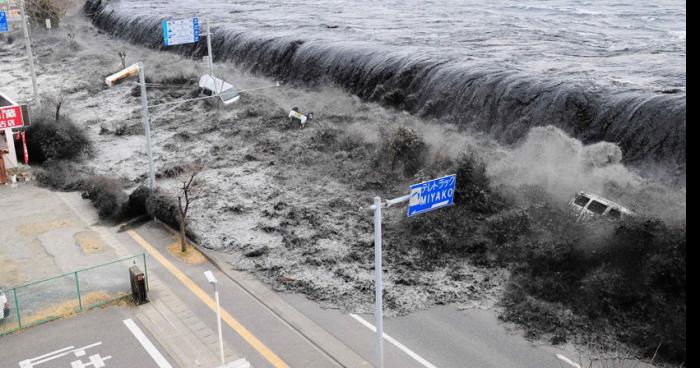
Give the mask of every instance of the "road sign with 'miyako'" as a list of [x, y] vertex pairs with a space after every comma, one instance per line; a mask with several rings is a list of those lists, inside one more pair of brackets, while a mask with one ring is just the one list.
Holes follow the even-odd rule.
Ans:
[[431, 211], [439, 208], [454, 205], [454, 196], [456, 181], [456, 176], [455, 174], [443, 177], [410, 186], [410, 196], [407, 216], [412, 216]]

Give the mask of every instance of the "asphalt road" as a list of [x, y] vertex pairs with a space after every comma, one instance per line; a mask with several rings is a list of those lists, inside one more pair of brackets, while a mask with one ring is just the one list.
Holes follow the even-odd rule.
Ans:
[[[555, 354], [560, 353], [573, 358], [573, 354], [551, 346], [534, 344], [523, 338], [521, 332], [509, 332], [497, 319], [493, 312], [480, 310], [460, 311], [454, 306], [441, 306], [402, 317], [384, 319], [385, 332], [390, 338], [384, 342], [386, 368], [474, 367], [515, 368], [561, 368], [563, 363], [556, 358]], [[163, 248], [173, 241], [172, 234], [151, 222], [134, 229], [158, 249], [204, 290], [211, 291], [203, 275], [204, 270], [213, 270], [220, 283], [221, 305], [288, 363], [291, 367], [316, 367], [335, 366], [333, 362], [281, 320], [269, 312], [236, 284], [211, 264], [192, 266], [182, 265]], [[373, 315], [351, 316], [332, 309], [323, 309], [301, 295], [278, 293], [287, 302], [339, 340], [370, 364], [375, 363], [375, 334], [366, 324], [374, 325]], [[215, 330], [216, 321], [211, 310], [207, 309], [190, 291], [182, 287], [176, 287], [177, 281], [155, 262], [150, 262], [149, 269], [159, 273], [180, 297]], [[229, 328], [224, 328], [224, 339], [233, 343], [255, 367], [266, 367], [270, 364], [237, 334]], [[123, 242], [130, 242], [122, 235]]]
[[131, 368], [135, 367], [150, 368], [162, 368], [144, 346], [127, 324], [133, 323], [149, 341], [162, 358], [172, 366], [176, 367], [172, 360], [147, 330], [140, 325], [130, 311], [130, 307], [111, 307], [103, 309], [97, 309], [79, 314], [73, 318], [51, 322], [25, 330], [16, 334], [0, 337], [0, 366], [5, 367], [34, 368], [96, 368], [100, 367], [111, 368]]
[[[522, 335], [521, 331], [510, 331], [496, 319], [495, 312], [482, 310], [469, 310], [461, 311], [455, 306], [439, 306], [400, 317], [384, 317], [384, 332], [397, 343], [385, 338], [385, 367], [413, 367], [420, 368], [445, 367], [464, 368], [472, 367], [487, 368], [556, 368], [567, 367], [554, 356], [558, 353], [574, 358], [573, 354], [548, 345], [537, 344], [527, 341]], [[284, 298], [305, 314], [335, 335], [341, 337], [345, 343], [371, 362], [375, 362], [375, 333], [356, 319], [357, 317], [374, 326], [374, 315], [360, 315], [355, 317], [341, 313], [337, 310], [320, 308], [317, 304], [298, 294], [285, 294]]]

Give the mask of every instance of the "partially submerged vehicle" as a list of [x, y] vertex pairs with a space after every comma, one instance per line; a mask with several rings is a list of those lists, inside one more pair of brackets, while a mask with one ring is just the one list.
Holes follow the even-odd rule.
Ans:
[[313, 119], [313, 114], [314, 113], [310, 112], [306, 114], [302, 114], [300, 109], [297, 107], [293, 107], [290, 112], [288, 116], [289, 116], [291, 122], [299, 122], [300, 126], [300, 128], [304, 128], [306, 121], [309, 120]]
[[635, 216], [634, 212], [619, 204], [595, 194], [583, 192], [581, 191], [576, 194], [569, 204], [577, 214], [579, 219], [587, 219], [598, 216], [611, 219], [620, 219], [626, 216]]
[[[204, 74], [200, 79], [199, 84], [200, 92], [207, 96], [219, 95], [219, 99], [226, 107], [236, 102], [240, 99], [240, 94], [231, 84], [219, 78], [214, 77], [208, 74]], [[207, 100], [212, 102], [216, 99], [207, 99]]]

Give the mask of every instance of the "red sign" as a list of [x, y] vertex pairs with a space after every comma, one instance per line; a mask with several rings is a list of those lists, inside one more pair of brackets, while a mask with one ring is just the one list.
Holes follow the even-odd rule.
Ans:
[[0, 129], [13, 128], [21, 127], [24, 125], [22, 117], [21, 106], [17, 105], [13, 106], [0, 107]]

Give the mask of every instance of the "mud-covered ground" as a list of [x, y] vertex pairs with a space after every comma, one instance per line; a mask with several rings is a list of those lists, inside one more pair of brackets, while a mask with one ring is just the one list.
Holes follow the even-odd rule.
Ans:
[[[685, 223], [685, 188], [668, 188], [643, 178], [620, 164], [622, 154], [617, 146], [604, 142], [586, 146], [553, 127], [535, 128], [515, 146], [505, 148], [485, 137], [364, 102], [331, 86], [274, 86], [275, 81], [257, 78], [226, 64], [217, 64], [214, 71], [243, 91], [241, 99], [232, 109], [216, 109], [200, 99], [168, 112], [169, 106], [151, 108], [150, 114], [158, 184], [174, 193], [181, 167], [198, 160], [207, 168], [198, 176], [200, 198], [193, 203], [189, 227], [202, 245], [229, 254], [233, 267], [252, 272], [278, 290], [296, 290], [327, 306], [351, 312], [370, 311], [373, 303], [373, 268], [372, 213], [367, 208], [375, 194], [387, 199], [404, 195], [410, 183], [454, 172], [463, 154], [479, 156], [485, 164], [484, 176], [497, 197], [508, 198], [524, 208], [543, 201], [561, 210], [574, 192], [582, 190], [604, 194], [638, 211], [676, 225]], [[103, 34], [78, 14], [64, 21], [64, 28], [34, 35], [40, 87], [46, 106], [63, 96], [62, 111], [84, 128], [94, 145], [94, 154], [78, 165], [79, 172], [119, 177], [129, 191], [146, 182], [147, 164], [137, 87], [134, 82], [107, 89], [103, 78], [120, 68], [119, 50], [127, 51], [127, 64], [144, 61], [150, 106], [195, 95], [198, 77], [205, 72], [205, 63], [130, 45]], [[473, 257], [460, 257], [454, 252], [441, 253], [439, 238], [431, 239], [437, 248], [428, 252], [414, 239], [407, 239], [403, 230], [418, 226], [405, 218], [405, 208], [385, 209], [385, 305], [390, 313], [406, 313], [438, 304], [457, 303], [466, 307], [492, 308], [500, 300], [510, 272], [495, 262], [475, 262]], [[23, 63], [23, 45], [20, 39], [10, 44], [0, 39], [1, 74], [19, 100], [30, 96], [30, 86]], [[399, 131], [409, 131], [421, 140], [419, 154], [386, 152]], [[293, 105], [315, 115], [303, 130], [289, 121], [287, 115]], [[78, 34], [73, 52], [68, 50], [68, 32]], [[489, 208], [475, 220], [489, 222]], [[468, 237], [471, 228], [464, 228], [462, 234]], [[483, 202], [490, 194], [474, 199]]]

